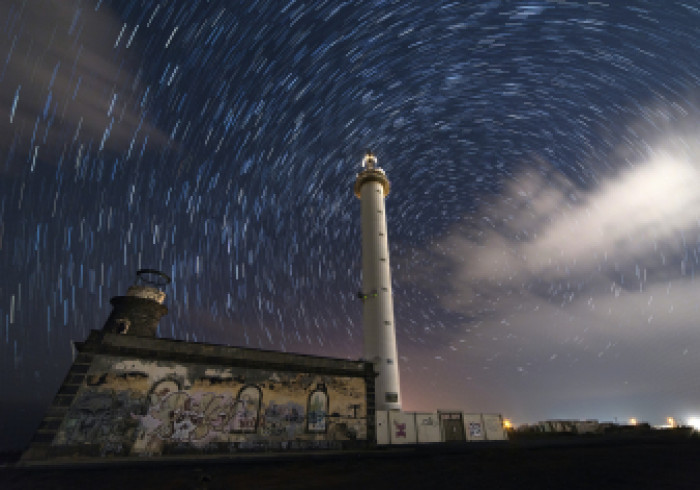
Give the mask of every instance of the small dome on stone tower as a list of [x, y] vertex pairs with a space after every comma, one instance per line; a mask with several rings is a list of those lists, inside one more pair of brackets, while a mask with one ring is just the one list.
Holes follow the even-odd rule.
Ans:
[[159, 321], [168, 312], [168, 308], [163, 304], [166, 296], [163, 289], [171, 282], [171, 278], [164, 273], [154, 269], [141, 269], [137, 271], [135, 284], [129, 287], [125, 296], [113, 297], [110, 301], [113, 306], [113, 310], [103, 328], [106, 332], [125, 335], [151, 337], [155, 337]]

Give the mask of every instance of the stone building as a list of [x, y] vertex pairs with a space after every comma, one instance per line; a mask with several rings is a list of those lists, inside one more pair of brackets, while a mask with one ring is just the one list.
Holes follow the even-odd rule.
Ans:
[[[168, 311], [163, 302], [165, 295], [154, 282], [131, 286], [126, 296], [112, 298], [113, 311], [102, 330], [92, 330], [85, 342], [75, 343], [78, 353], [61, 387], [23, 457], [25, 461], [48, 458], [82, 456], [141, 456], [314, 448], [338, 448], [350, 445], [367, 445], [375, 442], [374, 380], [375, 372], [372, 363], [359, 361], [155, 338], [158, 320]], [[139, 280], [149, 276], [168, 278], [157, 271], [143, 270], [138, 273]]]

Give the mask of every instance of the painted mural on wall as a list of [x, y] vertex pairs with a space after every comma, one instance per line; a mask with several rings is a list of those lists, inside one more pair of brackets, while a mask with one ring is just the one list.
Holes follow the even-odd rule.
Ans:
[[233, 368], [218, 369], [194, 364], [190, 365], [102, 356], [95, 360], [52, 445], [98, 444], [101, 454], [143, 455], [160, 454], [172, 447], [189, 447], [202, 451], [213, 444], [227, 443], [235, 446], [258, 441], [275, 442], [362, 439], [367, 437], [365, 386], [361, 378], [316, 375]]

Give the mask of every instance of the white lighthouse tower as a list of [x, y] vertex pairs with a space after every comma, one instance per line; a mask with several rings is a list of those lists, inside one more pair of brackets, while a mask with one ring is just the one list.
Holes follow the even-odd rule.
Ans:
[[378, 373], [375, 386], [375, 410], [401, 410], [401, 400], [391, 278], [384, 199], [390, 190], [390, 184], [383, 170], [377, 166], [377, 158], [369, 151], [364, 157], [362, 163], [363, 169], [357, 176], [354, 187], [354, 193], [361, 201], [362, 261], [362, 289], [359, 294], [363, 302], [364, 346], [364, 356], [366, 360], [373, 362]]

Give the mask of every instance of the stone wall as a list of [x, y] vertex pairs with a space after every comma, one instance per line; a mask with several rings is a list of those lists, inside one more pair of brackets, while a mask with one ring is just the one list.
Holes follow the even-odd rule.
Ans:
[[364, 440], [368, 438], [366, 382], [362, 377], [204, 364], [164, 360], [152, 360], [121, 356], [96, 354], [50, 445], [54, 449], [64, 448], [66, 453], [73, 449], [101, 456], [112, 455], [133, 456], [196, 452], [226, 452], [260, 448], [275, 449], [340, 446], [340, 441]]

